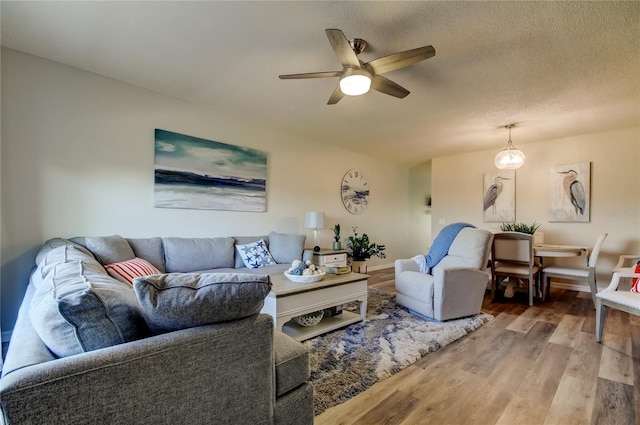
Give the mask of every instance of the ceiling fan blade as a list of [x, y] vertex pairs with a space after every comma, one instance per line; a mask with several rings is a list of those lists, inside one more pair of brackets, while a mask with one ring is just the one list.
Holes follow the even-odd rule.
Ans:
[[360, 68], [361, 66], [356, 54], [352, 48], [349, 42], [341, 30], [337, 29], [326, 29], [325, 31], [335, 54], [343, 66]]
[[330, 71], [328, 72], [321, 72], [307, 73], [297, 74], [279, 75], [279, 79], [301, 79], [320, 78], [339, 77], [343, 71]]
[[431, 45], [422, 47], [393, 54], [370, 61], [367, 65], [371, 67], [376, 74], [386, 73], [398, 69], [403, 68], [431, 57], [435, 56], [435, 50]]
[[375, 75], [372, 80], [371, 87], [375, 90], [399, 98], [403, 98], [407, 96], [410, 92], [404, 88], [392, 81], [386, 78], [379, 75]]
[[344, 96], [344, 95], [340, 89], [340, 86], [338, 85], [332, 94], [328, 102], [327, 103], [328, 105], [332, 105], [338, 103]]

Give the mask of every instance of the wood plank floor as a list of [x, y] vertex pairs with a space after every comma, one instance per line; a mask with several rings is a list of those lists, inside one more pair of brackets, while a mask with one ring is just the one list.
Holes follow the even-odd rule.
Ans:
[[[476, 424], [480, 425], [545, 424], [640, 424], [640, 317], [608, 309], [603, 344], [595, 343], [595, 311], [590, 294], [552, 288], [549, 301], [528, 307], [526, 298], [492, 302], [487, 293], [482, 310], [494, 315], [496, 319], [467, 336], [434, 353], [429, 354], [411, 366], [344, 403], [329, 409], [315, 418], [315, 425], [343, 425]], [[393, 268], [370, 272], [369, 285], [392, 294], [396, 293]]]

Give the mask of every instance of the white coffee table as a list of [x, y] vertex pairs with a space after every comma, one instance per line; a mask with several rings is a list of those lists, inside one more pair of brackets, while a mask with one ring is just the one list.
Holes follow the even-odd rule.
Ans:
[[[265, 299], [265, 303], [261, 312], [271, 315], [274, 319], [274, 326], [298, 341], [302, 341], [355, 322], [365, 321], [367, 306], [367, 292], [368, 274], [350, 273], [341, 275], [326, 275], [321, 281], [312, 283], [297, 283], [289, 281], [284, 275], [271, 275], [272, 290]], [[290, 320], [294, 317], [348, 303], [354, 301], [359, 302], [359, 312], [344, 311], [339, 315], [323, 318], [319, 324], [311, 327], [303, 327]]]

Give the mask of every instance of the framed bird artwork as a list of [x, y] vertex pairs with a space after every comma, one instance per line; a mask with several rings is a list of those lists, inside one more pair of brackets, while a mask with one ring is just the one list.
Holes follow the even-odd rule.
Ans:
[[551, 166], [549, 177], [548, 220], [551, 222], [590, 222], [590, 200], [591, 178], [591, 162], [583, 162]]
[[483, 180], [483, 222], [515, 222], [515, 170], [501, 170], [492, 172], [484, 173]]

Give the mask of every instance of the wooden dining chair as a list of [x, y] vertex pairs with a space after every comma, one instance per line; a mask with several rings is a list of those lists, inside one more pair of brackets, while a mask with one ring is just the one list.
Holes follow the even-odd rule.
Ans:
[[504, 232], [494, 234], [494, 239], [492, 247], [491, 263], [492, 283], [491, 291], [493, 300], [495, 297], [495, 293], [499, 284], [506, 278], [515, 279], [526, 280], [528, 284], [528, 288], [529, 306], [533, 306], [533, 300], [535, 292], [537, 288], [536, 280], [540, 267], [534, 262], [533, 236], [531, 235], [518, 232]]
[[595, 293], [597, 293], [596, 270], [596, 264], [603, 244], [609, 233], [603, 233], [597, 240], [591, 252], [586, 255], [586, 267], [572, 267], [559, 265], [555, 265], [544, 267], [542, 271], [543, 297], [547, 299], [550, 289], [551, 278], [557, 278], [581, 282], [589, 285], [595, 307], [596, 303]]

